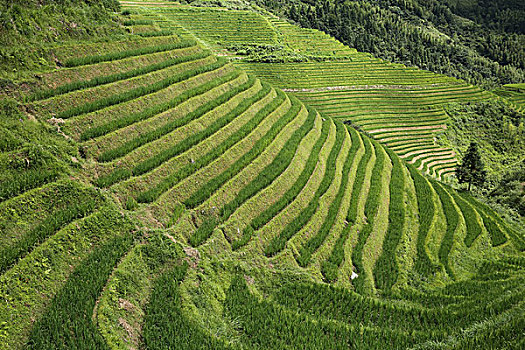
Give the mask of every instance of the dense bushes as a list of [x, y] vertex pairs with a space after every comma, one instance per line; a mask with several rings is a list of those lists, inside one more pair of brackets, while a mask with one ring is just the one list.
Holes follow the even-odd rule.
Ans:
[[[464, 79], [471, 83], [491, 87], [495, 85], [524, 80], [525, 56], [522, 49], [523, 33], [502, 33], [496, 29], [474, 24], [469, 20], [455, 15], [452, 10], [453, 6], [439, 1], [408, 1], [396, 0], [335, 2], [326, 0], [302, 0], [293, 2], [281, 0], [257, 0], [262, 4], [277, 12], [286, 16], [304, 27], [319, 29], [333, 36], [349, 46], [387, 60], [401, 63]], [[495, 12], [501, 17], [494, 22], [515, 21], [518, 25], [524, 10], [510, 10], [502, 11], [500, 5], [491, 9], [487, 18], [493, 18]], [[479, 8], [475, 11], [471, 11], [472, 19], [479, 13]]]

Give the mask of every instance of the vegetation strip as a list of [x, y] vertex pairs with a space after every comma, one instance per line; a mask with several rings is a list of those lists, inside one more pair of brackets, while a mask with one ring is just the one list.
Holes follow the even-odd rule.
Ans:
[[[30, 102], [49, 98], [74, 91], [93, 87], [131, 78], [169, 67], [178, 63], [185, 62], [184, 55], [180, 57], [175, 57], [158, 63], [128, 71], [105, 76], [97, 76], [89, 80], [80, 80], [70, 83], [62, 85], [54, 89], [43, 90], [37, 91], [28, 97], [25, 102]], [[176, 49], [188, 48], [196, 45], [195, 41], [185, 40], [177, 43]], [[201, 58], [204, 58], [210, 54], [204, 51]]]
[[329, 188], [335, 174], [336, 162], [339, 153], [342, 148], [346, 133], [344, 125], [336, 122], [336, 139], [333, 147], [327, 159], [325, 174], [314, 196], [306, 208], [303, 209], [300, 214], [281, 231], [269, 244], [265, 249], [265, 254], [269, 257], [274, 255], [283, 250], [288, 240], [305, 226], [317, 209], [320, 198]]
[[[449, 286], [456, 290], [463, 290], [466, 295], [473, 295], [472, 300], [460, 302], [447, 307], [428, 308], [428, 300], [433, 294], [422, 293], [421, 299], [422, 306], [417, 303], [394, 303], [390, 300], [379, 300], [373, 297], [367, 297], [353, 291], [317, 283], [309, 284], [293, 282], [287, 282], [272, 293], [272, 299], [277, 303], [293, 310], [297, 310], [315, 317], [326, 317], [348, 324], [357, 324], [367, 327], [375, 327], [409, 333], [416, 332], [417, 336], [429, 339], [436, 339], [450, 334], [454, 331], [501, 313], [520, 302], [519, 297], [524, 294], [523, 290], [514, 290], [503, 297], [498, 287], [493, 290], [475, 280], [463, 281], [474, 285], [470, 286], [455, 282]], [[449, 297], [447, 287], [437, 289], [435, 297], [443, 300]], [[485, 299], [483, 293], [487, 293], [491, 299]]]
[[155, 31], [138, 33], [134, 34], [142, 37], [153, 37], [166, 36], [170, 36], [174, 34], [173, 31], [169, 30], [161, 30], [159, 31]]
[[357, 291], [361, 293], [364, 292], [364, 287], [365, 279], [371, 276], [366, 276], [366, 272], [364, 268], [363, 259], [363, 249], [374, 227], [375, 217], [378, 211], [381, 198], [382, 184], [381, 177], [385, 162], [385, 155], [382, 146], [375, 141], [372, 141], [375, 151], [376, 159], [370, 181], [370, 186], [365, 204], [364, 213], [366, 219], [366, 223], [358, 235], [358, 241], [352, 252], [352, 261], [356, 269], [359, 276], [352, 280], [353, 283]]
[[360, 137], [354, 129], [350, 127], [347, 127], [352, 137], [352, 146], [359, 144], [359, 139], [362, 139], [364, 146], [364, 153], [359, 162], [353, 185], [349, 207], [346, 218], [347, 223], [336, 242], [329, 258], [321, 264], [321, 272], [326, 282], [334, 282], [337, 278], [339, 265], [340, 267], [345, 257], [344, 246], [349, 236], [351, 227], [356, 223], [357, 217], [358, 204], [361, 197], [361, 192], [364, 182], [367, 167], [372, 155], [372, 145], [367, 137]]
[[[271, 91], [271, 87], [263, 84], [263, 88], [250, 98], [244, 100], [240, 103], [231, 111], [216, 120], [209, 126], [205, 129], [187, 137], [187, 138], [175, 145], [137, 164], [131, 169], [117, 169], [108, 175], [98, 179], [97, 184], [102, 187], [106, 187], [135, 175], [136, 176], [144, 174], [159, 166], [170, 159], [184, 152], [208, 137], [246, 111], [254, 103], [260, 100]], [[141, 201], [147, 202], [155, 200], [165, 189], [163, 185], [157, 189], [152, 189], [151, 192], [148, 191], [144, 194], [139, 195]], [[253, 77], [239, 87], [245, 90], [252, 86], [257, 80]], [[174, 175], [166, 179], [166, 184], [179, 181], [178, 175]]]
[[[191, 350], [211, 349], [216, 350], [229, 348], [219, 340], [209, 335], [200, 327], [194, 324], [183, 314], [182, 303], [183, 302], [179, 288], [179, 286], [186, 274], [188, 269], [188, 265], [185, 261], [183, 265], [176, 266], [158, 278], [154, 285], [154, 289], [147, 307], [143, 329], [144, 344], [147, 349], [154, 350], [158, 349]], [[170, 304], [170, 308], [165, 306]]]
[[[257, 177], [239, 191], [235, 199], [223, 206], [220, 211], [220, 216], [219, 220], [213, 218], [210, 220], [217, 223], [226, 221], [236, 208], [263, 188], [270, 184], [286, 167], [291, 161], [299, 142], [306, 132], [313, 127], [314, 116], [307, 119], [303, 125], [295, 131], [279, 153], [270, 164], [257, 175]], [[302, 106], [298, 100], [292, 98], [292, 105], [288, 111], [276, 122], [272, 126], [263, 137], [258, 140], [249, 152], [245, 153], [236, 163], [219, 175], [204, 185], [184, 203], [192, 209], [203, 202], [222, 185], [231, 179], [262, 153], [272, 142], [286, 125], [288, 125], [298, 114]], [[208, 230], [199, 230], [190, 238], [190, 242], [194, 247], [203, 243], [211, 234], [214, 227], [208, 226]], [[279, 90], [278, 93], [285, 97], [285, 93]]]
[[[215, 70], [227, 64], [227, 60], [221, 58], [217, 58], [216, 62], [212, 63], [187, 71], [166, 78], [155, 82], [155, 83], [137, 87], [119, 94], [114, 95], [90, 102], [84, 104], [64, 111], [58, 114], [58, 118], [68, 119], [76, 116], [89, 113], [111, 106], [123, 103], [137, 98], [146, 95], [156, 92], [176, 83], [186, 80], [196, 75]], [[202, 59], [203, 53], [181, 57], [181, 61], [187, 62]]]
[[129, 50], [112, 52], [104, 55], [86, 56], [69, 59], [64, 63], [65, 67], [74, 67], [99, 63], [118, 60], [134, 56], [149, 54], [177, 49], [181, 45], [179, 41], [175, 41], [175, 42], [167, 44], [154, 46], [150, 46], [133, 49]]
[[432, 184], [438, 195], [441, 201], [447, 226], [446, 230], [439, 248], [438, 254], [440, 261], [443, 265], [447, 273], [451, 278], [455, 279], [455, 275], [450, 265], [448, 257], [454, 242], [454, 235], [459, 223], [459, 214], [450, 195], [448, 193], [437, 181], [432, 180]]
[[[100, 162], [108, 162], [123, 156], [129, 153], [135, 149], [141, 146], [158, 139], [183, 126], [201, 117], [212, 110], [225, 103], [238, 94], [248, 88], [246, 84], [241, 85], [231, 89], [214, 99], [200, 106], [196, 109], [183, 117], [170, 122], [151, 131], [141, 134], [137, 137], [123, 144], [118, 147], [104, 152], [96, 159]], [[236, 79], [241, 73], [237, 71], [215, 80], [214, 80], [195, 89], [186, 91], [175, 100], [179, 103], [205, 91]], [[174, 100], [169, 102], [175, 102]]]
[[233, 279], [226, 294], [225, 309], [228, 316], [239, 320], [239, 326], [246, 336], [242, 338], [243, 344], [246, 348], [277, 349], [283, 349], [287, 348], [311, 350], [322, 349], [382, 349], [386, 343], [393, 348], [407, 348], [410, 339], [407, 333], [396, 332], [389, 329], [376, 329], [339, 322], [316, 316], [306, 314], [300, 310], [294, 309], [288, 309], [267, 299], [261, 300], [251, 293], [242, 275], [237, 275]]
[[2, 273], [17, 261], [31, 251], [34, 246], [43, 242], [46, 238], [50, 236], [61, 228], [75, 220], [83, 217], [91, 213], [97, 206], [97, 201], [90, 198], [86, 199], [80, 197], [81, 201], [66, 208], [53, 212], [33, 229], [22, 237], [11, 244], [7, 247], [0, 248], [0, 273]]
[[[505, 233], [502, 228], [505, 228], [505, 225], [495, 212], [493, 212], [489, 207], [478, 201], [475, 201], [473, 197], [469, 194], [465, 192], [461, 196], [472, 204], [477, 206], [480, 210], [478, 212], [481, 216], [483, 220], [484, 225], [490, 235], [492, 246], [498, 246], [504, 244], [507, 240]], [[519, 240], [519, 237], [516, 233], [516, 243], [519, 250], [521, 251], [525, 250], [525, 243], [523, 239]], [[512, 236], [512, 230], [508, 230], [511, 234]]]
[[2, 186], [0, 186], [0, 202], [2, 202], [19, 195], [27, 191], [57, 180], [60, 176], [62, 172], [60, 169], [52, 168], [48, 169], [44, 168], [39, 168], [35, 169], [29, 169], [21, 171], [16, 171], [9, 173], [4, 177], [2, 179]]
[[396, 282], [399, 271], [399, 267], [396, 258], [396, 250], [403, 233], [405, 221], [405, 209], [404, 200], [405, 186], [404, 167], [399, 158], [389, 149], [385, 148], [393, 165], [389, 188], [390, 192], [390, 199], [388, 223], [388, 228], [383, 242], [382, 253], [376, 262], [374, 270], [374, 278], [376, 287], [386, 292], [390, 291]]
[[85, 141], [94, 138], [105, 135], [109, 133], [133, 124], [147, 119], [176, 107], [185, 101], [193, 97], [200, 95], [217, 86], [225, 82], [232, 80], [240, 74], [238, 70], [221, 77], [187, 90], [167, 102], [156, 104], [141, 111], [118, 119], [113, 120], [108, 123], [93, 127], [85, 130], [80, 136], [81, 141]]
[[[341, 182], [336, 196], [330, 205], [328, 212], [321, 227], [315, 236], [309, 239], [301, 248], [297, 260], [300, 266], [305, 267], [308, 265], [314, 252], [323, 244], [331, 229], [334, 227], [339, 210], [348, 185], [348, 176], [352, 166], [354, 158], [358, 148], [359, 144], [358, 140], [352, 139], [352, 144], [346, 157], [342, 171]], [[353, 143], [357, 140], [357, 144]]]
[[[207, 128], [188, 137], [178, 144], [143, 162], [134, 167], [132, 171], [135, 176], [143, 174], [155, 168], [166, 161], [187, 150], [216, 132], [229, 123], [242, 113], [246, 111], [253, 103], [261, 99], [271, 91], [271, 87], [263, 84], [263, 88], [255, 95], [252, 98], [245, 100], [233, 110], [217, 119], [209, 126]], [[252, 80], [246, 83], [248, 87], [252, 85]]]
[[327, 139], [331, 123], [322, 123], [321, 134], [311, 151], [308, 159], [303, 170], [291, 188], [286, 191], [279, 199], [253, 219], [249, 225], [244, 229], [242, 237], [232, 243], [232, 248], [235, 250], [247, 244], [251, 238], [253, 232], [258, 230], [267, 223], [288, 205], [295, 200], [306, 184], [314, 171], [319, 159], [319, 154], [323, 146]]
[[413, 165], [407, 164], [408, 169], [414, 182], [418, 204], [419, 222], [419, 227], [416, 246], [417, 252], [417, 257], [415, 263], [415, 270], [425, 275], [429, 275], [436, 270], [436, 267], [430, 258], [426, 248], [427, 239], [435, 214], [436, 209], [433, 200], [434, 196], [431, 187], [426, 178], [422, 176], [419, 172]]
[[151, 202], [157, 199], [160, 195], [168, 190], [181, 180], [189, 176], [205, 166], [206, 166], [223, 154], [234, 145], [243, 139], [255, 129], [262, 121], [267, 116], [263, 113], [257, 113], [250, 120], [233, 134], [214, 148], [209, 152], [203, 156], [198, 158], [194, 163], [187, 164], [178, 171], [169, 175], [156, 186], [140, 194], [136, 199], [140, 202]]
[[453, 190], [448, 193], [453, 196], [455, 202], [460, 209], [465, 220], [466, 228], [466, 234], [464, 240], [465, 245], [470, 248], [474, 242], [479, 236], [482, 232], [482, 228], [479, 222], [476, 213], [478, 212], [470, 204]]
[[54, 298], [49, 308], [41, 319], [34, 324], [27, 348], [34, 349], [79, 348], [104, 349], [108, 348], [92, 319], [93, 310], [97, 300], [111, 272], [122, 256], [130, 249], [133, 242], [133, 237], [129, 232], [111, 240], [93, 252], [71, 275], [65, 285]]
[[[253, 147], [232, 165], [217, 176], [210, 180], [202, 186], [184, 202], [187, 207], [194, 208], [201, 204], [207, 199], [221, 186], [232, 178], [248, 165], [262, 153], [284, 126], [288, 124], [293, 119], [299, 108], [290, 108], [288, 112], [272, 125], [271, 129], [255, 143]], [[282, 91], [277, 91], [277, 97], [257, 112], [259, 114], [265, 118], [283, 103], [286, 99], [286, 95]]]

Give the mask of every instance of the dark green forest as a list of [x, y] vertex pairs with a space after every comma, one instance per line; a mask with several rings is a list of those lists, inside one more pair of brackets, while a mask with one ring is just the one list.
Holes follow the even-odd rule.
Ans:
[[525, 3], [521, 1], [488, 1], [391, 0], [366, 1], [334, 0], [255, 0], [258, 4], [281, 16], [285, 16], [303, 27], [319, 29], [333, 36], [345, 44], [387, 60], [421, 68], [463, 79], [471, 83], [490, 88], [512, 82], [520, 82], [525, 80], [525, 53], [523, 49], [525, 42]]

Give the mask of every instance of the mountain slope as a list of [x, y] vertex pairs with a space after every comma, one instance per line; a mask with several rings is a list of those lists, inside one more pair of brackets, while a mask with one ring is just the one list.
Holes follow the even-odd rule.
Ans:
[[[100, 44], [88, 42], [54, 48], [54, 54], [63, 67], [40, 73], [39, 83], [18, 90], [2, 102], [1, 181], [9, 185], [0, 198], [1, 257], [0, 264], [0, 344], [6, 348], [180, 348], [184, 349], [349, 348], [518, 348], [523, 341], [523, 235], [507, 225], [497, 214], [468, 195], [423, 175], [384, 144], [338, 119], [326, 116], [298, 98], [238, 68], [251, 64], [244, 61], [238, 66], [206, 49], [204, 45], [225, 55], [223, 44], [208, 44], [210, 28], [222, 28], [214, 23], [189, 32], [186, 22], [169, 19], [164, 6], [126, 14], [125, 24], [134, 35]], [[253, 12], [211, 9], [185, 8], [180, 12], [224, 11], [227, 19], [252, 20], [272, 30], [270, 22]], [[251, 33], [233, 31], [228, 40], [244, 43]], [[403, 79], [404, 70], [399, 67], [383, 79]], [[331, 41], [324, 47], [338, 47], [346, 55], [359, 55]], [[413, 71], [413, 77], [436, 78], [428, 73]], [[253, 40], [278, 40], [278, 35], [258, 37]]]

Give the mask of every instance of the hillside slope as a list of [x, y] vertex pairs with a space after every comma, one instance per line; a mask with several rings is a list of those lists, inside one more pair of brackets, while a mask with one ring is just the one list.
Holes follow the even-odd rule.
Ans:
[[349, 46], [387, 60], [425, 69], [463, 79], [472, 84], [493, 88], [509, 83], [524, 81], [525, 56], [523, 50], [525, 39], [525, 25], [524, 21], [525, 7], [522, 2], [510, 0], [494, 1], [477, 0], [463, 1], [449, 0], [445, 1], [431, 0], [367, 0], [345, 1], [321, 0], [252, 0], [252, 2], [268, 7], [273, 12], [292, 20], [304, 27], [318, 29], [330, 34]]
[[[183, 7], [158, 1], [142, 9], [133, 1], [123, 23], [133, 34], [115, 41], [75, 43], [52, 48], [60, 68], [39, 73], [38, 82], [13, 92], [2, 102], [0, 132], [0, 231], [0, 347], [8, 349], [121, 349], [295, 349], [518, 348], [523, 345], [525, 242], [523, 235], [507, 225], [494, 211], [467, 195], [424, 175], [383, 143], [343, 122], [304, 103], [308, 96], [289, 93], [239, 68], [251, 67], [249, 61], [236, 65], [211, 51], [231, 56], [222, 43], [209, 42], [213, 28], [219, 34], [231, 30], [228, 42], [268, 41], [278, 43], [279, 37], [268, 20], [255, 12]], [[189, 21], [171, 19], [172, 12], [181, 17], [192, 11], [213, 13], [206, 21], [218, 20], [217, 11], [228, 20], [208, 23], [195, 21], [195, 32], [187, 29]], [[238, 29], [246, 19], [264, 28], [254, 34]], [[383, 79], [402, 80], [405, 71], [398, 67]], [[359, 55], [331, 40], [343, 56]], [[414, 71], [413, 79], [434, 79], [429, 73]]]

